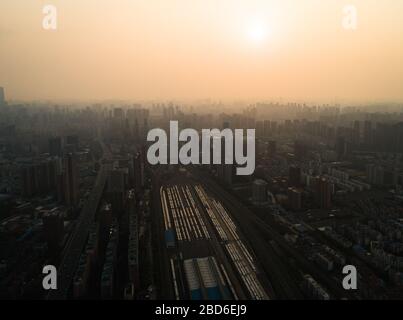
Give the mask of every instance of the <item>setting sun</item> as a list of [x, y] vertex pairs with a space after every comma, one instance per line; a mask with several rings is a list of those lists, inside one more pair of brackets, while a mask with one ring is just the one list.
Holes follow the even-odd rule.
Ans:
[[262, 19], [254, 19], [250, 21], [249, 20], [247, 27], [247, 31], [246, 35], [248, 39], [252, 44], [257, 45], [261, 45], [265, 43], [270, 35], [270, 30], [267, 23]]

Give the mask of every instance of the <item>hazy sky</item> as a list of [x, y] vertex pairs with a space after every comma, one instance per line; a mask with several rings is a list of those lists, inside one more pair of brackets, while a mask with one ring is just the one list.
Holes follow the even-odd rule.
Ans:
[[[0, 85], [6, 88], [7, 97], [11, 99], [195, 99], [202, 98], [225, 99], [270, 99], [280, 97], [286, 100], [299, 99], [310, 101], [318, 100], [331, 102], [388, 100], [403, 101], [403, 0], [200, 0], [0, 0]], [[58, 10], [58, 28], [55, 32], [42, 29], [42, 9], [45, 4], [54, 4]], [[356, 31], [348, 31], [342, 28], [343, 8], [347, 3], [356, 5], [358, 12], [358, 26]]]

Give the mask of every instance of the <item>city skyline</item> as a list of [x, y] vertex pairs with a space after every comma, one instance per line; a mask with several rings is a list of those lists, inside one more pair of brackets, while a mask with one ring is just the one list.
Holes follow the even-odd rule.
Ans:
[[403, 1], [341, 0], [89, 0], [83, 1], [53, 0], [0, 1], [0, 300], [130, 300], [129, 308], [156, 318], [243, 317], [256, 318], [274, 305], [269, 300], [403, 300], [403, 48]]

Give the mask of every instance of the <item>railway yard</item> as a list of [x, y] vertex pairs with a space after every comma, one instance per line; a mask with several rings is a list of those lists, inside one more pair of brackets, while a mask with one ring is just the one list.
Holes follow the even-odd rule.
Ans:
[[163, 184], [159, 189], [159, 194], [161, 205], [160, 218], [163, 222], [159, 224], [164, 238], [163, 256], [165, 260], [165, 265], [170, 271], [165, 273], [167, 282], [171, 284], [171, 299], [209, 300], [230, 299], [240, 300], [244, 299], [267, 300], [271, 298], [269, 291], [265, 284], [267, 281], [259, 270], [259, 267], [241, 232], [232, 218], [230, 213], [218, 199], [209, 194], [201, 184], [185, 183], [176, 183], [172, 184]]

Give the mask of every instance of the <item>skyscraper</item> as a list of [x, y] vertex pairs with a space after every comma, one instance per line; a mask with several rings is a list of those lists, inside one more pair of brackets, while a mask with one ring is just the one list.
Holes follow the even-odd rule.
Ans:
[[368, 147], [372, 145], [373, 131], [372, 126], [372, 122], [370, 121], [365, 121], [364, 126], [364, 142], [367, 148]]
[[32, 165], [28, 166], [25, 166], [21, 168], [21, 173], [22, 191], [22, 195], [27, 197], [31, 197], [35, 192], [36, 187], [35, 178], [35, 167]]
[[134, 168], [134, 184], [136, 192], [140, 192], [144, 186], [144, 163], [143, 154], [139, 152], [135, 155], [133, 160]]
[[79, 194], [78, 176], [77, 161], [75, 155], [70, 153], [65, 156], [64, 161], [63, 185], [64, 187], [64, 201], [69, 205], [74, 206], [78, 204]]
[[262, 203], [267, 201], [267, 187], [268, 185], [266, 181], [258, 179], [260, 180], [254, 180], [252, 187], [252, 198], [255, 203]]
[[358, 121], [354, 121], [353, 134], [353, 141], [355, 145], [358, 145], [360, 142], [360, 122]]
[[341, 160], [346, 156], [347, 152], [347, 145], [346, 141], [344, 137], [338, 137], [336, 142], [336, 146], [335, 147], [338, 158], [338, 160]]
[[329, 209], [331, 206], [331, 195], [332, 191], [331, 190], [331, 184], [327, 179], [323, 178], [319, 178], [317, 182], [317, 194], [319, 205], [321, 209]]
[[269, 141], [268, 150], [268, 152], [270, 156], [274, 156], [276, 153], [276, 141]]
[[73, 148], [76, 152], [78, 150], [79, 146], [79, 137], [76, 135], [70, 135], [66, 137], [66, 144], [69, 145], [73, 146]]
[[299, 159], [303, 158], [307, 155], [307, 151], [308, 151], [306, 146], [303, 142], [299, 140], [295, 140], [294, 143], [294, 153], [296, 158]]
[[62, 152], [62, 141], [61, 137], [57, 137], [49, 139], [49, 152], [51, 156], [61, 156]]
[[288, 200], [288, 207], [292, 210], [300, 210], [302, 206], [302, 195], [300, 191], [296, 188], [292, 187], [289, 187], [287, 192]]
[[62, 212], [53, 209], [45, 212], [42, 218], [43, 220], [43, 228], [44, 236], [47, 242], [48, 248], [51, 254], [57, 254], [61, 244], [63, 237], [64, 232], [64, 228]]
[[234, 143], [233, 141], [229, 142], [232, 143], [232, 154], [227, 154], [227, 150], [228, 146], [226, 144], [226, 139], [223, 137], [219, 137], [221, 138], [216, 138], [221, 140], [221, 164], [217, 164], [217, 176], [219, 181], [224, 184], [229, 186], [232, 185], [232, 181], [234, 170], [234, 166], [230, 162], [232, 161], [227, 161], [235, 158], [234, 151]]
[[2, 87], [0, 87], [0, 106], [4, 104], [5, 104], [5, 97], [4, 88]]
[[301, 178], [301, 170], [299, 167], [295, 166], [290, 166], [289, 171], [289, 186], [296, 187], [300, 186]]
[[112, 203], [112, 208], [113, 212], [116, 216], [120, 216], [124, 209], [124, 204], [126, 191], [125, 184], [125, 172], [120, 169], [114, 169], [109, 172], [108, 181], [108, 195], [111, 205]]

